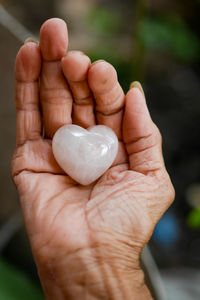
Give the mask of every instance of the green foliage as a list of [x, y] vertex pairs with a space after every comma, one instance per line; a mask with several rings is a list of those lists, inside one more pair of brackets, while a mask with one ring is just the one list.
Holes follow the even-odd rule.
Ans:
[[112, 10], [112, 11], [107, 9], [102, 6], [98, 5], [94, 5], [91, 9], [86, 19], [87, 24], [90, 29], [96, 33], [105, 34], [115, 34], [119, 32], [120, 24], [120, 17], [118, 13]]
[[179, 16], [168, 16], [168, 17], [149, 19], [142, 20], [140, 24], [139, 37], [146, 47], [155, 50], [166, 52], [172, 56], [178, 59], [182, 60], [186, 62], [192, 62], [196, 60], [199, 56], [200, 48], [200, 42], [198, 38], [185, 24], [180, 18]]
[[200, 229], [200, 207], [198, 208], [196, 208], [192, 210], [189, 214], [187, 218], [187, 223], [190, 228], [195, 229]]
[[17, 270], [8, 264], [1, 258], [0, 259], [0, 299], [5, 300], [42, 300], [44, 299], [41, 292], [21, 271]]

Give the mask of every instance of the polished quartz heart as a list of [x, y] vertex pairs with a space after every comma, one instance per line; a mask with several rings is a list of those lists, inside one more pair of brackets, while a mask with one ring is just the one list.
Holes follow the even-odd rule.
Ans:
[[93, 182], [97, 179], [111, 166], [115, 159], [118, 151], [118, 140], [114, 132], [109, 128], [103, 125], [99, 125], [92, 127], [87, 130], [77, 125], [64, 125], [54, 135], [52, 143], [53, 153], [57, 162], [66, 173], [76, 181], [83, 185], [87, 185]]

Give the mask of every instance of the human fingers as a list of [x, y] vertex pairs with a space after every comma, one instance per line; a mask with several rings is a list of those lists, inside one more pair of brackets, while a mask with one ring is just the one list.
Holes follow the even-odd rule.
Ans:
[[26, 42], [20, 49], [17, 55], [15, 65], [15, 105], [16, 109], [17, 131], [17, 145], [23, 144], [29, 140], [35, 140], [41, 138], [42, 128], [42, 123], [40, 110], [39, 97], [39, 78], [41, 67], [41, 55], [39, 47], [35, 42]]
[[93, 93], [95, 99], [96, 105], [96, 109], [95, 107], [96, 113], [97, 123], [103, 125], [110, 127], [115, 132], [119, 139], [123, 138], [122, 137], [122, 127], [123, 109], [125, 96], [123, 91], [118, 81], [117, 75], [116, 71], [112, 65], [105, 61], [98, 61], [93, 63], [90, 68], [88, 74], [88, 79], [89, 85]]
[[82, 127], [87, 128], [96, 124], [94, 112], [94, 105], [91, 91], [88, 84], [88, 71], [90, 67], [91, 62], [88, 56], [81, 52], [77, 51], [70, 51], [63, 57], [62, 62], [62, 69], [65, 76], [67, 80], [73, 95], [73, 123]]
[[45, 136], [52, 138], [57, 129], [63, 125], [71, 123], [72, 97], [68, 86], [62, 71], [61, 64], [61, 58], [65, 55], [68, 45], [68, 35], [66, 23], [62, 20], [57, 18], [53, 18], [46, 21], [42, 26], [40, 32], [40, 46], [43, 60], [41, 76], [40, 96], [42, 107], [45, 131]]
[[162, 142], [161, 135], [157, 127], [153, 122], [149, 113], [146, 102], [145, 97], [141, 85], [135, 83], [126, 96], [125, 103], [125, 110], [123, 124], [123, 137], [126, 147], [127, 152], [129, 156], [130, 169], [145, 174], [155, 173], [155, 172], [164, 168], [164, 164], [162, 152]]

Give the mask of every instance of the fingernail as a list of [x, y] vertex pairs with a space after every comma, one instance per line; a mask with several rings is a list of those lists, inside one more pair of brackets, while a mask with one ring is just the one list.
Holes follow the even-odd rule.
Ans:
[[33, 38], [30, 37], [28, 38], [24, 41], [24, 44], [31, 42], [36, 43], [37, 45], [37, 41]]
[[130, 89], [134, 88], [138, 88], [141, 92], [144, 96], [145, 95], [144, 92], [144, 91], [140, 82], [139, 81], [135, 81], [131, 83], [130, 88]]
[[92, 63], [92, 67], [97, 64], [99, 63], [103, 63], [101, 62], [105, 63], [105, 60], [101, 59], [97, 60], [96, 61]]
[[73, 55], [75, 55], [73, 54], [78, 55], [76, 54], [84, 56], [86, 55], [81, 51], [71, 50], [67, 52], [63, 55], [63, 58], [67, 56]]

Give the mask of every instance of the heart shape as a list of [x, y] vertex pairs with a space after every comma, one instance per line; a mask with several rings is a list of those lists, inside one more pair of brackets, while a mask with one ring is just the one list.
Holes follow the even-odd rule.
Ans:
[[118, 151], [118, 139], [114, 132], [109, 128], [103, 125], [93, 126], [87, 130], [77, 125], [65, 125], [58, 129], [53, 138], [52, 145], [53, 153], [56, 160], [62, 169], [71, 177], [82, 185], [87, 185], [93, 182], [97, 179], [111, 166], [115, 159]]

